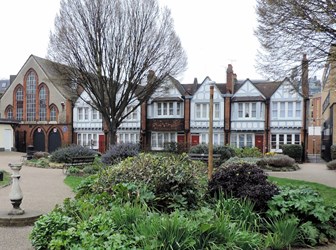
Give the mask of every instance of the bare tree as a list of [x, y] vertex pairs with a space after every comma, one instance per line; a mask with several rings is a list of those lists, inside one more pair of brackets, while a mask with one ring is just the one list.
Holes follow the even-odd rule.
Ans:
[[257, 0], [257, 6], [258, 26], [255, 32], [262, 47], [258, 54], [258, 68], [264, 75], [274, 79], [281, 78], [285, 76], [289, 76], [291, 72], [295, 72], [300, 75], [300, 62], [303, 54], [308, 54], [310, 70], [316, 70], [323, 67], [328, 57], [332, 60], [336, 60], [329, 55], [331, 45], [336, 43], [336, 0], [322, 0], [318, 1], [314, 0]]
[[[66, 66], [62, 70], [66, 69], [66, 77], [75, 80], [80, 88], [88, 93], [91, 99], [91, 105], [100, 112], [109, 131], [109, 142], [113, 145], [116, 141], [116, 135], [117, 129], [125, 118], [148, 98], [169, 75], [175, 77], [184, 71], [187, 63], [187, 59], [179, 38], [174, 29], [173, 20], [169, 9], [160, 7], [157, 0], [61, 0], [60, 11], [55, 20], [55, 28], [50, 37], [49, 50], [48, 54], [50, 59]], [[125, 113], [126, 108], [132, 101], [135, 105], [129, 112]], [[136, 98], [140, 102], [133, 102]]]

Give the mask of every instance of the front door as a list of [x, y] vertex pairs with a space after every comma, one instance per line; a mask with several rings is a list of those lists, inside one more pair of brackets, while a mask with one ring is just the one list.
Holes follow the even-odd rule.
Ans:
[[255, 147], [257, 147], [260, 151], [261, 152], [263, 153], [263, 135], [255, 135]]
[[199, 144], [199, 135], [191, 135], [191, 145], [194, 146]]
[[20, 152], [26, 152], [26, 131], [16, 131], [15, 136], [15, 146], [17, 151]]
[[104, 153], [105, 153], [105, 136], [103, 135], [99, 135], [99, 152]]
[[59, 130], [57, 128], [53, 128], [49, 133], [48, 142], [48, 152], [51, 153], [57, 149], [57, 148], [61, 147], [61, 138]]
[[33, 137], [33, 142], [34, 150], [35, 152], [40, 151], [45, 152], [45, 136], [44, 132], [41, 128], [37, 128], [34, 132]]

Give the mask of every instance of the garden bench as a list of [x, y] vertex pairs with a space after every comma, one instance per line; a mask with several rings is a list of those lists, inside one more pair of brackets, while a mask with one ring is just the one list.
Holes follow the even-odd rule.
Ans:
[[[209, 158], [208, 154], [202, 154], [190, 153], [189, 156], [192, 160], [199, 160], [204, 162], [208, 162], [208, 158]], [[215, 161], [220, 160], [221, 155], [219, 154], [213, 154], [213, 160]]]
[[69, 166], [76, 166], [92, 164], [94, 162], [95, 158], [95, 156], [75, 156], [77, 157], [73, 157], [70, 159], [70, 163], [68, 163], [64, 164], [63, 168], [63, 172], [66, 173]]

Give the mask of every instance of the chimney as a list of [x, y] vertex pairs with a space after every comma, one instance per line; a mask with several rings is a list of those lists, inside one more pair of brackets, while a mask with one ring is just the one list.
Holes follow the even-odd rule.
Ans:
[[194, 79], [193, 86], [193, 90], [192, 88], [193, 93], [195, 93], [197, 89], [198, 83], [198, 81], [196, 77]]
[[302, 75], [301, 79], [302, 85], [302, 93], [305, 98], [307, 98], [309, 97], [309, 93], [308, 76], [308, 60], [306, 54], [303, 55], [302, 64]]
[[233, 73], [233, 69], [231, 64], [228, 64], [226, 79], [226, 86], [227, 92], [231, 93], [232, 95], [234, 91], [234, 80], [235, 74]]

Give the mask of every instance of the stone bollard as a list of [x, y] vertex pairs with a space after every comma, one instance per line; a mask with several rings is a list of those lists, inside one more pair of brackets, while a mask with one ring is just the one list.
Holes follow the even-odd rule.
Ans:
[[21, 189], [19, 185], [19, 181], [20, 177], [19, 171], [21, 170], [22, 166], [22, 164], [21, 163], [15, 164], [11, 164], [10, 162], [9, 166], [13, 172], [12, 177], [11, 175], [12, 181], [12, 186], [11, 191], [9, 195], [10, 200], [13, 206], [13, 209], [7, 214], [10, 215], [20, 215], [24, 214], [24, 210], [20, 208], [20, 207], [23, 197]]

